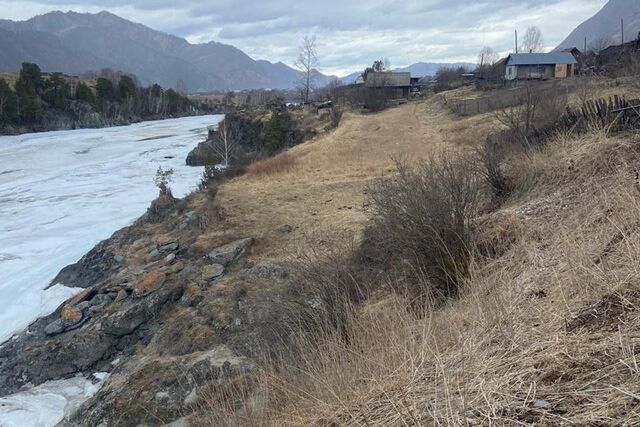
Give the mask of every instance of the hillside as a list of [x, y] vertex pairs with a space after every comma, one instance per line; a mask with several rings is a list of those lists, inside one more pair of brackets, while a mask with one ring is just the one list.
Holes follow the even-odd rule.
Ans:
[[587, 39], [587, 47], [590, 48], [594, 42], [599, 45], [603, 44], [599, 40], [607, 41], [611, 44], [621, 44], [621, 18], [624, 18], [625, 34], [625, 41], [635, 40], [640, 32], [640, 2], [629, 0], [609, 0], [605, 6], [597, 13], [574, 29], [564, 41], [558, 45], [556, 49], [562, 49], [576, 47], [582, 50], [584, 46], [584, 40]]
[[[293, 88], [300, 76], [297, 71], [281, 63], [273, 64], [267, 61], [256, 61], [235, 47], [219, 43], [192, 44], [183, 39], [129, 21], [107, 12], [92, 14], [53, 12], [24, 21], [0, 20], [0, 47], [7, 47], [0, 52], [0, 71], [17, 71], [21, 62], [28, 61], [41, 64], [44, 71], [62, 71], [71, 75], [107, 67], [134, 74], [145, 84], [156, 82], [166, 87], [175, 87], [179, 80], [184, 81], [190, 91], [202, 91], [265, 88]], [[324, 85], [329, 78], [319, 74], [318, 85]]]

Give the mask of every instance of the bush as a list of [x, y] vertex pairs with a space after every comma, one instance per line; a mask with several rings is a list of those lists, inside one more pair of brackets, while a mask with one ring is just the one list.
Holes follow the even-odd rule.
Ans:
[[504, 171], [504, 164], [509, 148], [509, 143], [505, 141], [497, 135], [492, 135], [487, 138], [482, 146], [477, 152], [480, 168], [480, 172], [491, 191], [495, 201], [499, 203], [511, 193], [512, 189], [512, 185]]
[[274, 111], [267, 123], [266, 128], [266, 138], [265, 147], [269, 153], [273, 153], [283, 148], [285, 145], [290, 126], [290, 118], [289, 113]]
[[474, 169], [469, 167], [469, 159], [463, 156], [455, 155], [448, 157], [444, 154], [440, 156], [433, 156], [414, 169], [403, 161], [396, 161], [397, 174], [393, 177], [378, 180], [369, 191], [374, 224], [367, 234], [369, 243], [379, 248], [377, 255], [385, 265], [406, 266], [410, 286], [421, 299], [427, 298], [439, 302], [456, 295], [460, 281], [467, 273], [473, 245], [472, 221], [478, 213], [481, 193], [480, 184]]

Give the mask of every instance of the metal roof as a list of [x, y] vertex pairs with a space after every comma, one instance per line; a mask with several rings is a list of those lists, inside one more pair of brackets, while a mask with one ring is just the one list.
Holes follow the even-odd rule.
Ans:
[[550, 53], [534, 53], [510, 54], [507, 60], [507, 65], [544, 65], [567, 64], [576, 64], [577, 62], [575, 58], [571, 53], [563, 52], [554, 52]]
[[393, 87], [410, 86], [411, 74], [410, 72], [369, 72], [366, 78], [365, 85], [368, 87]]

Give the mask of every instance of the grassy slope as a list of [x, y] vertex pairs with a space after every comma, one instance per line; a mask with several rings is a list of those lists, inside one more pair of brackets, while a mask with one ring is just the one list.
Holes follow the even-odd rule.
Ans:
[[[500, 210], [481, 219], [486, 237], [504, 246], [501, 256], [477, 263], [459, 299], [418, 319], [405, 313], [406, 301], [389, 295], [368, 304], [353, 321], [357, 339], [346, 348], [338, 338], [324, 337], [318, 350], [303, 355], [295, 368], [265, 373], [263, 380], [278, 408], [274, 413], [258, 404], [235, 420], [240, 423], [274, 425], [423, 425], [571, 425], [630, 425], [640, 422], [637, 354], [640, 299], [639, 190], [632, 173], [640, 158], [640, 136], [630, 133], [612, 136], [597, 130], [582, 137], [560, 136], [534, 155], [511, 162], [510, 171], [519, 189]], [[405, 105], [376, 115], [349, 115], [336, 131], [289, 151], [297, 161], [296, 170], [262, 179], [243, 177], [223, 187], [218, 198], [238, 227], [260, 238], [256, 258], [285, 260], [297, 251], [305, 234], [317, 233], [311, 243], [323, 243], [322, 237], [342, 231], [359, 234], [367, 220], [362, 208], [364, 184], [374, 177], [391, 172], [391, 155], [403, 155], [416, 159], [435, 147], [465, 147], [480, 139], [491, 127], [489, 116], [457, 120], [430, 103]], [[275, 230], [287, 223], [296, 231], [285, 236]], [[615, 86], [624, 94], [628, 88]]]

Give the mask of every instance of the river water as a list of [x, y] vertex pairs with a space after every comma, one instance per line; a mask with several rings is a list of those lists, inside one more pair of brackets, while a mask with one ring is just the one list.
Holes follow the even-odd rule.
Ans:
[[63, 267], [76, 261], [96, 244], [143, 214], [158, 192], [153, 181], [157, 167], [174, 168], [172, 189], [175, 196], [182, 197], [195, 188], [202, 174], [202, 168], [189, 167], [184, 164], [188, 152], [206, 137], [208, 126], [217, 124], [224, 116], [200, 116], [143, 123], [113, 128], [49, 132], [0, 138], [0, 343], [38, 317], [50, 313], [63, 301], [79, 290], [57, 285], [45, 291], [47, 285]]

